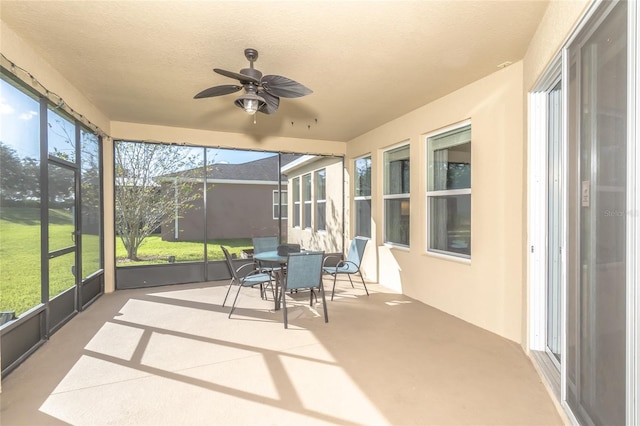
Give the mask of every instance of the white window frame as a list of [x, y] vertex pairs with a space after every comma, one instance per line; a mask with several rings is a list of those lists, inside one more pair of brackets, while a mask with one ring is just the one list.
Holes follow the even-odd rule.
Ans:
[[[326, 195], [326, 180], [327, 176], [325, 167], [314, 171], [313, 175], [312, 182], [315, 204], [315, 227], [317, 232], [326, 232], [327, 225], [326, 222], [326, 206], [327, 202]], [[320, 198], [320, 192], [318, 187], [319, 181], [319, 177], [322, 172], [324, 179], [324, 198]], [[324, 223], [320, 223], [318, 212], [319, 212], [321, 208], [324, 208], [325, 215], [324, 216]]]
[[387, 231], [386, 218], [387, 214], [386, 209], [386, 201], [395, 199], [406, 200], [408, 201], [409, 215], [409, 224], [411, 219], [410, 208], [410, 184], [411, 178], [409, 178], [409, 192], [405, 193], [391, 194], [386, 194], [387, 188], [386, 190], [387, 175], [385, 154], [405, 147], [409, 149], [409, 165], [411, 162], [411, 157], [410, 153], [411, 147], [410, 141], [408, 140], [387, 148], [382, 151], [382, 156], [383, 160], [381, 165], [383, 170], [382, 177], [383, 175], [383, 186], [382, 190], [383, 194], [383, 207], [382, 205], [383, 213], [383, 244], [389, 246], [410, 249], [410, 244], [411, 234], [409, 231], [409, 241], [405, 244], [395, 242], [387, 241]]
[[288, 219], [288, 191], [284, 190], [280, 191], [281, 195], [278, 201], [278, 196], [279, 190], [273, 190], [272, 193], [273, 193], [272, 197], [273, 203], [273, 219], [276, 220], [280, 218], [276, 214], [276, 208], [279, 208], [281, 203], [282, 209], [277, 209], [280, 211], [285, 213], [285, 216], [282, 216], [282, 219]]
[[302, 213], [301, 208], [301, 180], [299, 176], [292, 179], [292, 184], [293, 192], [292, 190], [293, 206], [293, 228], [301, 228]]
[[[437, 197], [461, 195], [468, 195], [471, 200], [472, 194], [472, 181], [469, 188], [440, 190], [429, 190], [429, 183], [433, 176], [433, 169], [431, 165], [431, 153], [436, 149], [432, 149], [430, 140], [435, 137], [449, 132], [458, 130], [463, 131], [466, 126], [471, 132], [471, 120], [465, 120], [465, 121], [454, 124], [425, 135], [426, 157], [426, 166], [427, 170], [426, 177], [427, 181], [425, 186], [426, 190], [425, 202], [426, 222], [425, 230], [426, 234], [425, 243], [425, 251], [428, 254], [466, 262], [471, 262], [471, 255], [432, 248], [430, 238], [430, 226], [432, 219], [430, 209], [430, 200]], [[451, 147], [461, 145], [465, 143], [472, 143], [471, 136], [468, 141], [464, 142], [447, 144], [438, 147], [440, 148]], [[472, 228], [470, 224], [470, 233], [472, 233]], [[471, 253], [471, 246], [469, 250]]]
[[[313, 217], [314, 216], [313, 211], [313, 182], [312, 173], [306, 173], [301, 176], [301, 188], [300, 190], [302, 203], [301, 224], [302, 229], [312, 229]], [[309, 187], [307, 190], [305, 183], [305, 178], [308, 178], [309, 182]], [[310, 213], [308, 220], [306, 213], [307, 207]], [[308, 193], [308, 200], [307, 197], [307, 191]]]
[[[356, 206], [358, 202], [363, 201], [369, 201], [369, 205], [371, 205], [372, 195], [372, 175], [371, 173], [373, 169], [372, 164], [372, 154], [368, 154], [354, 159], [354, 180], [353, 178], [354, 184], [353, 208], [354, 216], [354, 230], [353, 228], [354, 234], [359, 227], [357, 210]], [[369, 195], [357, 195], [356, 192], [357, 179], [357, 175], [356, 171], [358, 162], [369, 159], [369, 168], [370, 172], [369, 177]], [[369, 222], [369, 235], [359, 235], [364, 237], [371, 238], [371, 211], [368, 218]]]

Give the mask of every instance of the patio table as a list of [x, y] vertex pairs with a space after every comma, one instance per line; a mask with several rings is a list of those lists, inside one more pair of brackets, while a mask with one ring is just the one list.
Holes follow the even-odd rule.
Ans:
[[278, 264], [281, 268], [279, 271], [274, 269], [274, 276], [276, 284], [275, 287], [275, 310], [280, 310], [280, 296], [279, 292], [282, 287], [284, 276], [284, 269], [285, 269], [288, 257], [279, 255], [277, 251], [267, 251], [255, 254], [254, 255], [254, 260], [265, 263], [272, 264]]

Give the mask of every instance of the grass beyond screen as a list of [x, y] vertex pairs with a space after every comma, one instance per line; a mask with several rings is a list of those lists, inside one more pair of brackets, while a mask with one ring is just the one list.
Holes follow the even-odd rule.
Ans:
[[[39, 208], [3, 207], [0, 212], [0, 311], [15, 311], [17, 316], [42, 303], [41, 286], [41, 225]], [[126, 260], [126, 253], [120, 239], [116, 238], [116, 266], [130, 266], [168, 263], [170, 255], [177, 262], [204, 261], [204, 242], [173, 242], [163, 241], [159, 235], [153, 235], [144, 241], [139, 250], [141, 261], [133, 262]], [[49, 299], [54, 297], [75, 284], [74, 270], [76, 253], [72, 252], [49, 260]], [[72, 246], [73, 221], [70, 211], [51, 209], [49, 213], [49, 246], [57, 249]], [[99, 235], [84, 234], [82, 238], [83, 248], [83, 276], [97, 271], [100, 265]], [[252, 248], [251, 238], [210, 240], [208, 244], [208, 260], [220, 260], [224, 258], [219, 245], [223, 245], [240, 258], [241, 250]]]

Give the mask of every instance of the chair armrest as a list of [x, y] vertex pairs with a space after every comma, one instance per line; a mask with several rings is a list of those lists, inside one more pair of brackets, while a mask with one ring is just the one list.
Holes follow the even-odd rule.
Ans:
[[341, 262], [340, 261], [340, 266], [344, 266], [346, 265], [351, 264], [357, 269], [355, 270], [359, 270], [360, 266], [355, 263], [351, 261], [346, 260]]
[[252, 267], [254, 271], [251, 272], [246, 275], [248, 275], [258, 272], [256, 268], [258, 265], [258, 263], [254, 261], [254, 262], [244, 264], [237, 269], [236, 268], [236, 273], [238, 273], [242, 270], [247, 267]]
[[[332, 259], [339, 259], [338, 265], [339, 264], [342, 262], [342, 258], [340, 256], [334, 255], [328, 255], [323, 259], [323, 263], [322, 266], [325, 267], [326, 267], [327, 260]], [[332, 267], [334, 266], [330, 266], [328, 267]]]

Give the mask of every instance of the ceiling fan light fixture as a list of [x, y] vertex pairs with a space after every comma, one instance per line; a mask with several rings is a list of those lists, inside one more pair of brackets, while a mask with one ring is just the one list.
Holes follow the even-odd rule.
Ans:
[[253, 115], [261, 108], [267, 103], [261, 96], [251, 92], [245, 94], [238, 97], [234, 102], [236, 106], [245, 110], [248, 114]]

